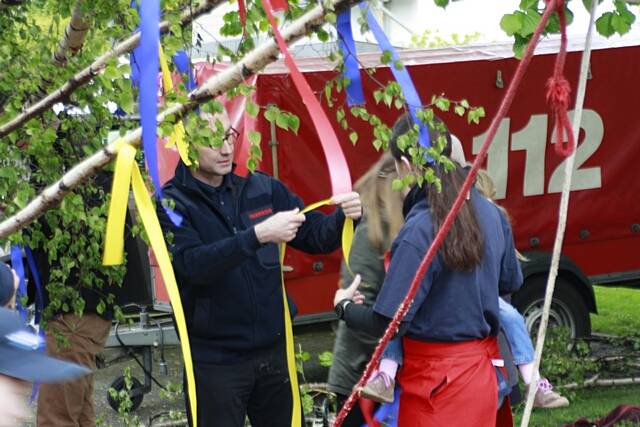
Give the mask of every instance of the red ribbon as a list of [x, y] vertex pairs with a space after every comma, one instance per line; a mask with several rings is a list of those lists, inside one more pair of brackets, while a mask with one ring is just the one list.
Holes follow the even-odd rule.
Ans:
[[239, 10], [238, 10], [241, 23], [243, 31], [243, 35], [247, 36], [246, 35], [246, 9], [245, 5], [244, 0], [238, 0], [238, 6]]
[[556, 5], [556, 10], [558, 14], [561, 34], [561, 42], [560, 49], [555, 62], [553, 75], [547, 82], [547, 92], [546, 96], [555, 120], [556, 138], [555, 150], [557, 154], [563, 157], [567, 157], [573, 153], [576, 144], [571, 124], [567, 112], [570, 100], [570, 96], [571, 90], [570, 85], [563, 73], [567, 52], [566, 18], [565, 13], [564, 0], [559, 0]]
[[[271, 6], [270, 10], [274, 12], [284, 11], [288, 10], [288, 1], [286, 0], [272, 0], [271, 2]], [[264, 1], [263, 4], [264, 6]]]
[[[274, 9], [270, 0], [261, 0], [264, 8], [273, 30], [276, 41], [284, 57], [285, 62], [291, 74], [292, 79], [308, 111], [320, 140], [328, 167], [333, 195], [350, 192], [352, 188], [352, 184], [349, 169], [343, 152], [336, 134], [325, 113], [306, 80], [295, 63], [281, 34], [278, 29], [273, 13]], [[273, 3], [286, 3], [279, 0], [273, 0]]]

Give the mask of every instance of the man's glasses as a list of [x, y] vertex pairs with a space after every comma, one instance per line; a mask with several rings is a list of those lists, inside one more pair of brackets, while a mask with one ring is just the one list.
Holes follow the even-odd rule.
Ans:
[[232, 126], [230, 126], [225, 133], [222, 140], [223, 144], [227, 143], [232, 146], [234, 145], [237, 140], [239, 136], [239, 132]]

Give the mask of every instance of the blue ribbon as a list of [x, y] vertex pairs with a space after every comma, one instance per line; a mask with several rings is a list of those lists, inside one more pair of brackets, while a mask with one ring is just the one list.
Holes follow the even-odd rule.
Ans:
[[[144, 153], [147, 165], [155, 190], [155, 194], [161, 204], [162, 194], [158, 170], [157, 155], [157, 113], [158, 91], [159, 51], [160, 36], [159, 32], [160, 12], [160, 5], [159, 0], [146, 0], [141, 2], [139, 12], [141, 21], [140, 26], [141, 35], [139, 47], [137, 48], [136, 57], [139, 61], [140, 65], [139, 100], [142, 131], [142, 138]], [[163, 205], [165, 211], [173, 223], [177, 226], [181, 225], [182, 217], [167, 206]]]
[[[382, 423], [385, 427], [397, 427], [399, 411], [400, 397], [401, 391], [399, 386], [396, 386], [394, 390], [394, 399], [392, 403], [385, 403], [381, 405], [374, 415], [374, 419]], [[365, 423], [362, 427], [368, 427]]]
[[339, 46], [342, 52], [344, 61], [343, 76], [349, 79], [349, 83], [346, 88], [347, 101], [348, 106], [361, 105], [365, 103], [365, 101], [362, 84], [359, 66], [356, 56], [357, 52], [352, 32], [351, 17], [351, 10], [349, 7], [338, 15], [336, 25], [339, 37]]
[[23, 296], [27, 294], [26, 290], [25, 271], [23, 262], [22, 257], [22, 250], [20, 245], [11, 245], [11, 257], [12, 267], [16, 272], [19, 278], [19, 285], [16, 294], [16, 306], [18, 311], [25, 321], [27, 317], [27, 312], [26, 307], [23, 307], [21, 300]]
[[[416, 111], [423, 106], [416, 89], [406, 67], [399, 70], [394, 66], [395, 62], [399, 60], [399, 56], [366, 4], [360, 2], [359, 6], [362, 10], [367, 12], [367, 17], [368, 25], [382, 50], [390, 52], [392, 57], [392, 64], [390, 67], [392, 74], [400, 86], [404, 97], [409, 109], [413, 122], [419, 126], [419, 144], [425, 148], [430, 148], [430, 137], [427, 127], [422, 121], [418, 119]], [[433, 160], [427, 157], [430, 162]]]
[[187, 91], [191, 91], [196, 88], [196, 85], [194, 77], [190, 59], [186, 52], [182, 50], [175, 52], [172, 58], [178, 72], [187, 76], [187, 81], [185, 87]]
[[[42, 314], [44, 307], [44, 302], [42, 284], [37, 268], [33, 254], [29, 246], [25, 246], [24, 249], [31, 275], [35, 284], [36, 292], [36, 299], [35, 324], [40, 324]], [[39, 389], [39, 383], [34, 381], [30, 398], [30, 403], [34, 402], [37, 396]], [[38, 334], [44, 344], [45, 338], [44, 329], [40, 326], [38, 329]], [[38, 349], [42, 352], [45, 352], [45, 346], [42, 346]]]

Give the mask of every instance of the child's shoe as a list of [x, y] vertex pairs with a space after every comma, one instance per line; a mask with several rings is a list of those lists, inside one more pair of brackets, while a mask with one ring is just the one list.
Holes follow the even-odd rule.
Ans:
[[[549, 409], [565, 407], [569, 406], [569, 402], [567, 398], [554, 391], [553, 392], [553, 387], [547, 379], [543, 378], [538, 381], [533, 407], [538, 408]], [[526, 393], [528, 393], [529, 386], [526, 386]]]
[[389, 377], [385, 372], [378, 371], [362, 389], [361, 396], [379, 403], [392, 403], [394, 400], [394, 391], [395, 383], [394, 379]]

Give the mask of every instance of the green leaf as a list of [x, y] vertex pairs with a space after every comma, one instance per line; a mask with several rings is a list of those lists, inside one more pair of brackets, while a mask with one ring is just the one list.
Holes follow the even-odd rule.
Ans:
[[334, 24], [335, 26], [336, 21], [336, 17], [335, 13], [331, 12], [330, 12], [325, 15], [325, 21], [331, 24]]
[[392, 60], [392, 54], [390, 51], [386, 50], [385, 50], [381, 56], [381, 60], [380, 58], [382, 64], [389, 64]]
[[392, 189], [395, 191], [399, 191], [403, 189], [404, 188], [404, 184], [403, 180], [399, 179], [394, 179], [392, 183]]
[[265, 119], [270, 122], [274, 122], [277, 118], [279, 114], [279, 110], [275, 107], [270, 107], [265, 111], [264, 115]]
[[523, 25], [524, 14], [520, 13], [515, 13], [513, 14], [507, 14], [503, 16], [500, 22], [500, 27], [507, 35], [511, 36], [520, 31]]
[[612, 25], [612, 19], [614, 15], [612, 12], [606, 12], [597, 19], [595, 23], [598, 33], [606, 37], [609, 37], [615, 33], [615, 30]]
[[349, 138], [353, 145], [354, 145], [357, 143], [358, 137], [358, 133], [354, 131], [349, 134]]
[[259, 145], [261, 141], [261, 133], [257, 131], [249, 131], [247, 136], [250, 143], [255, 145]]
[[255, 159], [250, 157], [247, 160], [247, 168], [252, 172], [254, 172], [257, 168], [257, 163]]
[[251, 117], [256, 118], [259, 113], [260, 109], [258, 105], [252, 101], [248, 99], [246, 105], [245, 109], [248, 115]]
[[449, 4], [449, 0], [434, 0], [434, 2], [436, 5], [436, 6], [444, 8]]
[[260, 146], [258, 145], [251, 145], [249, 149], [250, 155], [254, 158], [260, 160], [262, 159], [262, 151]]
[[383, 92], [380, 90], [375, 90], [373, 93], [374, 99], [377, 105], [378, 104], [379, 104], [383, 97]]
[[288, 118], [288, 125], [291, 130], [293, 130], [293, 132], [297, 134], [299, 129], [300, 124], [300, 120], [296, 115], [292, 114], [290, 114]]
[[538, 8], [539, 0], [521, 0], [519, 6], [521, 10], [533, 9], [537, 9]]
[[611, 19], [611, 25], [614, 30], [620, 35], [624, 34], [628, 32], [630, 28], [629, 24], [625, 22], [619, 14], [613, 14], [612, 18]]
[[288, 118], [286, 113], [282, 112], [281, 112], [277, 115], [276, 120], [276, 125], [281, 128], [287, 130], [289, 126], [289, 123]]
[[521, 36], [526, 37], [532, 34], [535, 30], [537, 26], [541, 19], [541, 15], [537, 11], [533, 10], [527, 10], [527, 11], [523, 18], [522, 22], [522, 26], [518, 32]]
[[460, 105], [456, 105], [454, 109], [455, 114], [462, 117], [465, 113], [465, 108]]
[[464, 99], [460, 101], [460, 105], [465, 108], [468, 109], [470, 106], [467, 100], [465, 99]]

